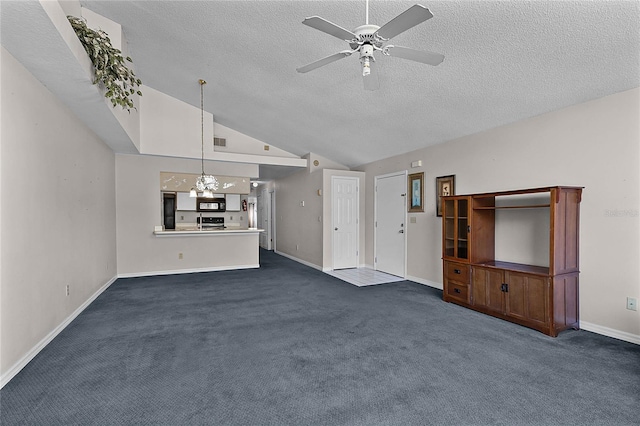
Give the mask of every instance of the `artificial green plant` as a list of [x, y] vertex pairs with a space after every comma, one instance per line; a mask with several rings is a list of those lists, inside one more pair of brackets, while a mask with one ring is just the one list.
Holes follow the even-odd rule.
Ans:
[[119, 105], [130, 113], [131, 108], [135, 109], [131, 96], [135, 94], [142, 96], [141, 91], [137, 89], [142, 83], [140, 79], [135, 76], [134, 72], [127, 67], [125, 61], [132, 62], [130, 57], [123, 58], [121, 50], [113, 47], [107, 33], [101, 30], [95, 30], [88, 28], [84, 19], [71, 16], [67, 16], [68, 19], [94, 66], [95, 76], [93, 84], [102, 83], [106, 90], [105, 97], [109, 98], [113, 106]]

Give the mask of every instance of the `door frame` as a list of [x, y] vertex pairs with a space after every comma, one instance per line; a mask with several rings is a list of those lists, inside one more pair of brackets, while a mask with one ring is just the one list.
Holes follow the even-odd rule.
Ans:
[[333, 229], [335, 229], [334, 206], [335, 200], [334, 183], [335, 179], [341, 179], [354, 181], [356, 190], [355, 203], [355, 218], [356, 228], [355, 232], [356, 234], [355, 238], [356, 244], [356, 269], [360, 264], [360, 244], [359, 225], [360, 203], [359, 204], [360, 179], [357, 177], [348, 176], [332, 175], [331, 178], [331, 269], [334, 270], [335, 260], [334, 234]]
[[[373, 270], [377, 270], [377, 263], [378, 241], [377, 231], [378, 209], [378, 193], [377, 189], [378, 185], [378, 180], [391, 177], [400, 176], [404, 177], [404, 181], [406, 184], [408, 177], [408, 170], [403, 170], [405, 171], [394, 172], [374, 177], [374, 254]], [[405, 196], [403, 201], [403, 210], [404, 214], [403, 223], [405, 224], [403, 236], [404, 244], [403, 274], [402, 278], [406, 278], [407, 274], [407, 228], [408, 230], [407, 221], [408, 217], [407, 212], [407, 191], [405, 187]]]
[[270, 196], [270, 211], [271, 241], [271, 250], [276, 251], [276, 196], [275, 189], [273, 188], [269, 190]]

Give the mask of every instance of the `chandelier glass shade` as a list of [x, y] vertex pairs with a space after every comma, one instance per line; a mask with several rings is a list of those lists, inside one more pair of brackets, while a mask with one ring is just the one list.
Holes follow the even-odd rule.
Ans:
[[207, 175], [203, 173], [203, 174], [196, 179], [196, 189], [199, 191], [216, 191], [219, 185], [217, 180], [215, 176], [211, 175]]

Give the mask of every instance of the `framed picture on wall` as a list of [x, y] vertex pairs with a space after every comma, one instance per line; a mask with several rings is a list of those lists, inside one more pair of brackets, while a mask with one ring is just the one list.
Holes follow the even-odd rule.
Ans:
[[455, 195], [455, 175], [449, 175], [447, 176], [441, 176], [436, 178], [436, 216], [441, 218], [442, 214], [442, 202], [441, 198], [444, 196]]
[[424, 172], [419, 173], [415, 173], [408, 176], [408, 192], [410, 196], [408, 198], [408, 212], [424, 212], [424, 201], [423, 203], [424, 195]]

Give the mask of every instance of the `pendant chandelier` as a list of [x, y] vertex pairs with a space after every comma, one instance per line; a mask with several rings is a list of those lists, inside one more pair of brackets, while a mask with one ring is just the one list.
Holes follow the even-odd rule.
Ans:
[[201, 191], [203, 197], [212, 198], [214, 193], [218, 187], [218, 182], [215, 176], [205, 174], [204, 167], [204, 120], [203, 97], [203, 87], [207, 82], [201, 78], [199, 81], [201, 88], [200, 92], [201, 103], [200, 107], [201, 111], [201, 156], [202, 174], [196, 179], [195, 188], [191, 188], [190, 197], [197, 197], [197, 191]]

